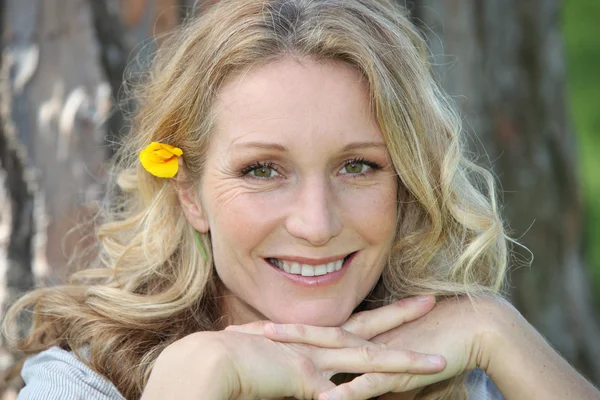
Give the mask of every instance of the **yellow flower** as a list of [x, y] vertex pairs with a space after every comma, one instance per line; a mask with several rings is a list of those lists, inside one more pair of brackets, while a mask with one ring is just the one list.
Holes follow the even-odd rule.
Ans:
[[175, 176], [178, 170], [178, 158], [184, 153], [181, 149], [171, 145], [157, 142], [153, 142], [140, 152], [139, 158], [142, 165], [148, 172], [155, 176], [163, 178], [170, 178]]

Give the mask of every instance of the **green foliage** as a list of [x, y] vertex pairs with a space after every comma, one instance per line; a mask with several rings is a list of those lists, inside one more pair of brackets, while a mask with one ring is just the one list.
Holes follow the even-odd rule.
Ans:
[[579, 163], [583, 197], [585, 202], [586, 241], [585, 246], [589, 269], [594, 277], [596, 285], [596, 294], [600, 293], [600, 102], [600, 0], [565, 0], [563, 4], [562, 25], [565, 38], [568, 74], [567, 79], [571, 113], [579, 142]]

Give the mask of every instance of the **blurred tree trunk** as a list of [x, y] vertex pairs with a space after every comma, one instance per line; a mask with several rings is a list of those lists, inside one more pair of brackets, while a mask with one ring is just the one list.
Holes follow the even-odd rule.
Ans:
[[[61, 282], [69, 251], [82, 236], [73, 236], [74, 241], [65, 241], [68, 232], [94, 211], [88, 204], [99, 200], [102, 193], [103, 167], [107, 157], [106, 132], [100, 125], [105, 119], [110, 106], [111, 91], [100, 63], [98, 44], [95, 37], [90, 6], [87, 0], [4, 0], [2, 4], [2, 56], [0, 74], [0, 174], [3, 178], [1, 215], [0, 226], [2, 232], [0, 270], [0, 310], [16, 296], [36, 284]], [[3, 363], [10, 359], [6, 354], [0, 354]], [[0, 365], [1, 372], [7, 365]]]
[[[127, 131], [125, 114], [134, 107], [121, 85], [126, 77], [135, 83], [138, 73], [142, 73], [156, 47], [152, 37], [169, 31], [181, 21], [180, 6], [186, 4], [171, 0], [0, 0], [0, 26], [3, 52], [0, 68], [0, 314], [15, 297], [38, 284], [52, 284], [65, 281], [67, 259], [76, 244], [87, 232], [79, 231], [69, 237], [67, 233], [94, 213], [93, 203], [99, 201], [103, 192], [104, 166], [121, 135]], [[0, 399], [11, 398], [22, 382], [17, 378], [12, 381], [12, 390], [6, 391], [3, 378], [10, 370], [16, 360], [0, 344]], [[129, 62], [130, 77], [123, 76]], [[137, 57], [130, 63], [130, 55]]]
[[[2, 163], [11, 184], [8, 188], [13, 220], [5, 222], [10, 224], [10, 229], [8, 277], [13, 276], [14, 285], [8, 282], [9, 289], [24, 290], [31, 286], [33, 279], [28, 277], [35, 268], [38, 278], [45, 277], [52, 282], [59, 280], [65, 260], [63, 240], [70, 229], [77, 224], [77, 215], [89, 213], [86, 204], [98, 200], [102, 192], [102, 169], [106, 159], [105, 129], [100, 127], [109, 112], [111, 91], [99, 61], [99, 49], [92, 23], [91, 8], [86, 0], [4, 0], [2, 34], [3, 48], [1, 86], [2, 154], [12, 161]], [[18, 240], [23, 242], [12, 254], [13, 243]]]
[[522, 267], [532, 256], [517, 247], [509, 282], [509, 296], [518, 309], [572, 364], [598, 384], [600, 379], [600, 336], [582, 253], [582, 210], [578, 181], [576, 140], [567, 111], [565, 84], [565, 58], [559, 22], [560, 13], [559, 0], [516, 0], [494, 1], [460, 0], [416, 0], [409, 3], [416, 22], [421, 24], [429, 42], [437, 72], [444, 87], [456, 100], [465, 116], [473, 150], [488, 157], [487, 163], [499, 178], [505, 216], [511, 229], [511, 235], [529, 248], [535, 257], [531, 267]]

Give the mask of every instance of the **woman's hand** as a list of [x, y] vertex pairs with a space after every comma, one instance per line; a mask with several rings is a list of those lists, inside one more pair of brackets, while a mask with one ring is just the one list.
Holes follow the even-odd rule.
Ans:
[[[495, 333], [497, 315], [510, 306], [502, 300], [486, 297], [474, 298], [473, 303], [466, 297], [451, 299], [438, 303], [430, 312], [420, 317], [404, 321], [392, 318], [392, 314], [398, 312], [410, 299], [401, 301], [393, 305], [355, 315], [341, 327], [343, 335], [332, 328], [325, 328], [302, 326], [265, 326], [264, 335], [274, 340], [319, 345], [334, 346], [338, 336], [351, 337], [357, 344], [359, 340], [368, 340], [383, 347], [392, 346], [419, 352], [443, 355], [446, 361], [446, 367], [438, 372], [431, 374], [414, 374], [403, 372], [394, 374], [377, 372], [366, 373], [350, 382], [338, 386], [320, 395], [319, 400], [337, 398], [361, 400], [393, 392], [405, 392], [447, 379], [477, 367], [485, 369], [492, 356], [489, 345]], [[386, 329], [384, 333], [373, 335], [373, 331]], [[392, 321], [397, 325], [391, 327]]]
[[[404, 301], [404, 306], [377, 310], [377, 323], [357, 324], [363, 327], [361, 332], [367, 339], [351, 334], [339, 328], [319, 328], [320, 345], [288, 343], [283, 340], [275, 342], [262, 334], [266, 331], [281, 338], [289, 334], [296, 335], [295, 328], [303, 329], [299, 325], [279, 326], [268, 323], [254, 323], [217, 332], [201, 332], [190, 335], [169, 346], [158, 358], [143, 395], [144, 400], [169, 397], [184, 399], [242, 399], [273, 398], [290, 396], [300, 399], [317, 399], [319, 394], [336, 388], [329, 378], [338, 372], [361, 373], [375, 372], [390, 373], [429, 374], [438, 372], [445, 367], [442, 357], [408, 351], [393, 344], [372, 343], [367, 340], [389, 330], [402, 322], [419, 318], [433, 307], [433, 300], [419, 301], [412, 299]], [[285, 327], [287, 331], [272, 330], [273, 327]], [[309, 330], [307, 339], [313, 331]]]
[[165, 349], [158, 358], [142, 397], [143, 400], [173, 398], [188, 400], [211, 399], [249, 399], [292, 396], [302, 399], [315, 399], [319, 392], [333, 388], [333, 384], [320, 374], [314, 364], [307, 356], [312, 346], [276, 343], [266, 338], [230, 331], [200, 332], [192, 334], [174, 343]]
[[[336, 373], [364, 373], [361, 377], [355, 379], [353, 386], [340, 385], [341, 391], [358, 389], [354, 398], [363, 399], [392, 391], [387, 389], [392, 382], [398, 391], [408, 391], [419, 387], [419, 381], [405, 379], [399, 383], [397, 377], [429, 375], [438, 373], [446, 366], [443, 357], [429, 353], [415, 353], [402, 344], [394, 343], [374, 342], [370, 340], [401, 325], [421, 318], [435, 306], [435, 299], [431, 296], [422, 296], [415, 298], [405, 299], [391, 305], [370, 311], [354, 314], [343, 327], [320, 327], [291, 324], [283, 325], [262, 321], [239, 326], [232, 326], [227, 329], [265, 337], [281, 343], [309, 345], [328, 350], [322, 354], [326, 357], [312, 357], [317, 363], [322, 375], [328, 379]], [[361, 387], [366, 385], [374, 390], [369, 381], [369, 376], [375, 377], [380, 376], [389, 378], [383, 390], [372, 395], [362, 395]], [[420, 367], [425, 357], [431, 368], [409, 371], [407, 365], [414, 364]], [[332, 393], [335, 386], [323, 392]], [[332, 368], [331, 363], [335, 363], [336, 367]], [[341, 394], [343, 399], [347, 395]], [[326, 398], [321, 395], [319, 399]]]
[[[495, 349], [491, 344], [498, 332], [500, 315], [513, 308], [502, 299], [488, 296], [469, 298], [465, 296], [439, 301], [431, 312], [416, 320], [390, 330], [371, 339], [375, 343], [383, 343], [387, 345], [402, 345], [408, 349], [420, 352], [430, 352], [443, 355], [446, 360], [446, 368], [438, 373], [429, 375], [395, 374], [366, 374], [352, 382], [340, 386], [326, 393], [321, 399], [335, 398], [354, 399], [364, 399], [385, 393], [404, 392], [406, 387], [422, 387], [451, 378], [478, 367], [485, 371], [489, 362], [494, 356]], [[353, 331], [353, 324], [346, 324], [341, 328]], [[379, 393], [375, 394], [373, 388], [378, 388]]]
[[[364, 399], [388, 392], [404, 392], [406, 387], [421, 387], [450, 378], [477, 367], [485, 371], [506, 399], [600, 399], [600, 392], [566, 362], [520, 314], [513, 306], [501, 298], [489, 296], [472, 297], [459, 297], [439, 302], [433, 310], [420, 318], [374, 337], [371, 342], [389, 345], [401, 345], [414, 351], [442, 354], [446, 361], [446, 368], [438, 373], [428, 375], [368, 373], [322, 394], [319, 399]], [[362, 335], [361, 329], [352, 319], [341, 328]], [[395, 394], [381, 396], [382, 399], [396, 398]]]

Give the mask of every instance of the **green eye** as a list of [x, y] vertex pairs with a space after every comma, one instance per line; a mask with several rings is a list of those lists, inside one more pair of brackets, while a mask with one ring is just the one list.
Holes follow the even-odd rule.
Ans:
[[361, 177], [381, 169], [381, 165], [371, 161], [361, 158], [355, 158], [346, 161], [342, 169], [337, 173], [344, 175], [349, 175], [353, 177]]
[[271, 167], [264, 166], [253, 169], [252, 174], [257, 177], [262, 178], [269, 178], [272, 176], [274, 171]]
[[255, 163], [248, 166], [241, 171], [241, 176], [246, 176], [249, 178], [264, 180], [268, 180], [273, 179], [277, 176], [280, 175], [275, 167], [272, 163]]
[[350, 163], [345, 165], [343, 169], [345, 173], [352, 174], [358, 174], [362, 173], [366, 166], [364, 163]]

